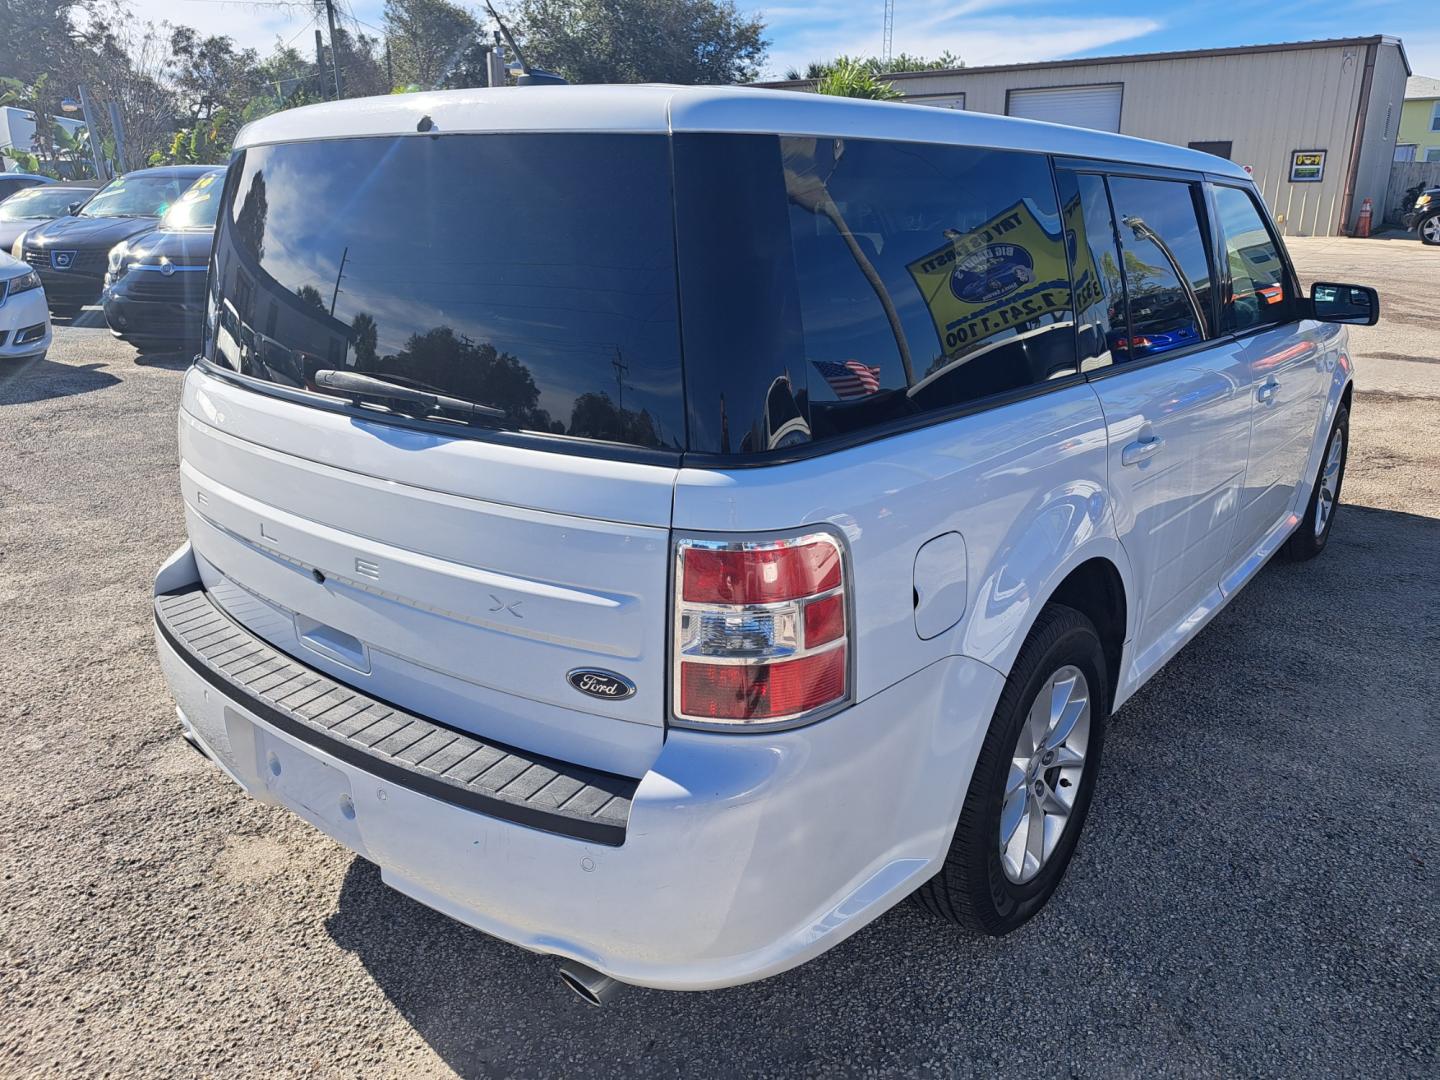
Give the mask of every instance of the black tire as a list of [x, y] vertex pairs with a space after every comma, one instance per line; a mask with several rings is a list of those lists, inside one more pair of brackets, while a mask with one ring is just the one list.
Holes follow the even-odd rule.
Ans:
[[[1073, 854], [1093, 796], [1102, 750], [1111, 694], [1102, 644], [1091, 620], [1077, 610], [1053, 603], [1043, 610], [1019, 654], [1001, 696], [979, 755], [948, 855], [940, 872], [912, 895], [917, 905], [933, 916], [996, 937], [1012, 932], [1039, 912], [1056, 889]], [[1033, 702], [1057, 671], [1071, 664], [1084, 674], [1090, 690], [1091, 707], [1089, 740], [1078, 790], [1059, 842], [1032, 879], [1019, 884], [1010, 880], [1002, 866], [999, 845], [1000, 814], [1012, 756]]]
[[[1306, 513], [1290, 538], [1281, 549], [1282, 556], [1289, 561], [1304, 561], [1314, 558], [1325, 548], [1338, 512], [1340, 496], [1348, 454], [1348, 409], [1342, 405], [1327, 439]], [[1340, 440], [1339, 470], [1334, 477], [1333, 497], [1328, 515], [1317, 531], [1323, 480], [1334, 442]]]
[[1418, 220], [1414, 229], [1424, 245], [1440, 245], [1440, 211]]

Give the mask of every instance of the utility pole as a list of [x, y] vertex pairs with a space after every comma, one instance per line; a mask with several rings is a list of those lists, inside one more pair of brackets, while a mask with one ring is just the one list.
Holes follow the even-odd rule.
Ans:
[[118, 104], [114, 100], [108, 103], [107, 108], [115, 144], [115, 163], [118, 170], [125, 171], [125, 138], [122, 118]]
[[619, 346], [614, 346], [614, 357], [610, 363], [616, 372], [617, 386], [617, 410], [623, 414], [623, 380], [629, 369], [628, 363], [624, 361]]
[[327, 14], [331, 48], [331, 56], [334, 75], [335, 97], [338, 101], [343, 95], [343, 83], [341, 70], [340, 51], [337, 41], [336, 34], [335, 12], [333, 0], [324, 0]]
[[502, 87], [506, 85], [506, 65], [504, 48], [501, 42], [501, 34], [497, 31], [493, 31], [493, 43], [486, 56], [487, 85], [491, 87]]
[[387, 35], [385, 42], [385, 60], [387, 75], [387, 85], [390, 90], [395, 89], [395, 82], [394, 77], [390, 43]]
[[316, 61], [319, 79], [317, 89], [323, 95], [325, 83], [326, 69], [322, 32], [317, 25], [314, 32], [315, 38]]
[[78, 89], [83, 115], [87, 130], [87, 135], [96, 179], [103, 181], [109, 178], [108, 172], [103, 166], [100, 129], [95, 124], [91, 98], [85, 85], [81, 84]]
[[333, 318], [341, 280], [343, 276], [344, 268], [348, 258], [348, 244], [342, 252], [342, 259], [338, 270], [334, 288], [332, 292], [332, 298], [329, 309], [329, 315]]

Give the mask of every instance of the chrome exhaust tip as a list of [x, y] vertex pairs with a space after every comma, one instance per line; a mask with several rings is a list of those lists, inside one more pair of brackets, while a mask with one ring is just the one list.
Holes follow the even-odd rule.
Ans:
[[623, 985], [618, 981], [576, 961], [567, 959], [560, 964], [559, 975], [563, 983], [589, 1005], [596, 1007], [601, 1007], [618, 995]]
[[196, 752], [202, 757], [208, 760], [210, 759], [210, 755], [189, 726], [182, 728], [181, 735], [185, 742]]

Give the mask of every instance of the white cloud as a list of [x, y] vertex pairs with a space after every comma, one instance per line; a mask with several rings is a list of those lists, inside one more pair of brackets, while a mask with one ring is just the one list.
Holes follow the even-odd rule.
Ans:
[[[972, 66], [1058, 59], [1143, 36], [1162, 28], [1157, 19], [1120, 17], [1095, 18], [964, 15], [956, 12], [975, 11], [997, 5], [980, 3], [956, 7], [927, 4], [925, 13], [895, 19], [892, 51], [934, 56], [948, 49]], [[776, 43], [766, 67], [772, 77], [779, 77], [790, 65], [802, 69], [811, 60], [826, 60], [840, 54], [869, 55], [880, 52], [882, 26], [877, 18], [874, 27], [832, 22], [785, 26], [782, 40]]]
[[[138, 21], [191, 25], [205, 35], [229, 35], [240, 47], [253, 47], [264, 53], [269, 52], [279, 38], [306, 52], [313, 51], [313, 32], [310, 27], [315, 11], [306, 2], [279, 7], [276, 0], [250, 4], [244, 0], [131, 0], [130, 6]], [[377, 0], [374, 4], [367, 2], [346, 5], [367, 22], [379, 23], [381, 3]]]

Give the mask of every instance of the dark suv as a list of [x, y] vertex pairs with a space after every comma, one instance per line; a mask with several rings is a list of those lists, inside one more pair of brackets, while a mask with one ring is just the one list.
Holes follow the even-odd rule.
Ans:
[[101, 292], [111, 247], [155, 228], [161, 215], [197, 180], [216, 166], [172, 166], [134, 171], [115, 178], [80, 207], [74, 215], [62, 217], [28, 231], [23, 238], [22, 258], [41, 275], [52, 312], [71, 312], [96, 300]]

